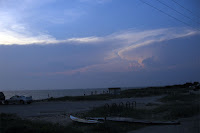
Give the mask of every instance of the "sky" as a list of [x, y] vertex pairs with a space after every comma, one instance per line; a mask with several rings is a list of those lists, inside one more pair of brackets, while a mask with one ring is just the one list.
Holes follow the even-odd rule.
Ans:
[[200, 0], [135, 0], [0, 0], [0, 90], [43, 89], [69, 89], [92, 88], [125, 87], [158, 86], [177, 84], [188, 82], [200, 81]]

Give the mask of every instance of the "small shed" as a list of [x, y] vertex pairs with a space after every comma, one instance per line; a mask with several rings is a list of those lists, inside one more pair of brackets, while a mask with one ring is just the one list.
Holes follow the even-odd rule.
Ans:
[[116, 95], [120, 95], [121, 89], [122, 88], [108, 88], [109, 92], [109, 94]]

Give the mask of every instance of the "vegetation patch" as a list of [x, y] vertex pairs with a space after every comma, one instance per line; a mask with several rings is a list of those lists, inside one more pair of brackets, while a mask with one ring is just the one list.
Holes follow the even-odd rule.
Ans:
[[81, 133], [81, 131], [77, 128], [76, 128], [69, 126], [63, 126], [56, 124], [49, 123], [41, 121], [34, 122], [29, 120], [23, 120], [15, 115], [9, 114], [0, 114], [0, 133], [35, 133], [64, 133], [68, 132], [75, 133]]
[[160, 99], [160, 101], [165, 103], [168, 102], [174, 102], [172, 103], [177, 102], [199, 102], [200, 100], [200, 95], [198, 94], [179, 94], [181, 93], [173, 95], [168, 95]]
[[91, 133], [125, 133], [129, 131], [135, 130], [141, 128], [145, 126], [144, 124], [139, 124], [127, 123], [119, 122], [121, 123], [117, 122], [104, 122], [106, 123], [92, 124], [93, 125], [89, 124], [77, 123], [73, 123], [69, 126], [74, 126], [72, 127], [79, 128], [82, 132], [86, 133], [84, 132]]
[[89, 124], [77, 123], [75, 122], [70, 124], [66, 126], [62, 126], [58, 124], [54, 124], [46, 122], [40, 121], [35, 122], [37, 121], [24, 120], [20, 118], [15, 115], [9, 114], [0, 114], [0, 124], [1, 130], [0, 128], [0, 133], [19, 133], [17, 132], [24, 133], [70, 133], [86, 133], [84, 132], [91, 133], [124, 133], [128, 131], [135, 130], [142, 127], [146, 126], [142, 124], [137, 124], [137, 125], [129, 123], [108, 122], [97, 124]]

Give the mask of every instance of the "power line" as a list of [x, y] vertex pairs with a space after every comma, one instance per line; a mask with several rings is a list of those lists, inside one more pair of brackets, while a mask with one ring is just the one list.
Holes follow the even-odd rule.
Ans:
[[169, 8], [183, 16], [191, 20], [196, 22], [196, 23], [200, 24], [198, 21], [196, 21], [189, 17], [178, 11], [164, 3], [159, 0], [156, 0], [159, 2]]
[[157, 10], [170, 17], [188, 26], [191, 27], [196, 30], [200, 31], [200, 29], [197, 28], [192, 26], [189, 24], [171, 15], [159, 9], [154, 6], [152, 6], [152, 5], [148, 3], [143, 1], [144, 0], [140, 0], [140, 1], [149, 6]]
[[172, 1], [178, 5], [192, 14], [194, 14], [192, 15], [198, 18], [200, 18], [200, 16], [194, 13], [190, 10], [186, 8], [177, 2], [178, 1], [173, 0]]

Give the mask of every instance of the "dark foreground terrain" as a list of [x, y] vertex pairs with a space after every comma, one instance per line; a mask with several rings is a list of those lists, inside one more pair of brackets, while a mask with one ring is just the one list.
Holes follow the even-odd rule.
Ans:
[[[105, 132], [109, 133], [114, 132], [114, 133], [129, 132], [145, 133], [146, 132], [151, 133], [155, 132], [190, 133], [199, 133], [199, 128], [200, 102], [199, 104], [200, 99], [199, 90], [191, 88], [191, 84], [183, 84], [185, 85], [180, 85], [161, 87], [154, 87], [139, 89], [128, 90], [122, 91], [121, 95], [117, 96], [101, 95], [77, 97], [64, 97], [55, 99], [53, 98], [40, 101], [36, 101], [30, 105], [0, 105], [0, 133], [17, 133], [15, 132], [30, 133], [34, 132], [40, 133], [85, 132]], [[91, 125], [72, 122], [69, 118], [69, 113], [82, 118], [89, 117], [126, 117], [140, 120], [157, 121], [171, 121], [177, 120], [182, 123], [179, 125], [173, 125], [159, 126], [121, 122], [113, 122], [107, 121], [103, 123]], [[133, 107], [132, 103], [136, 103]]]

